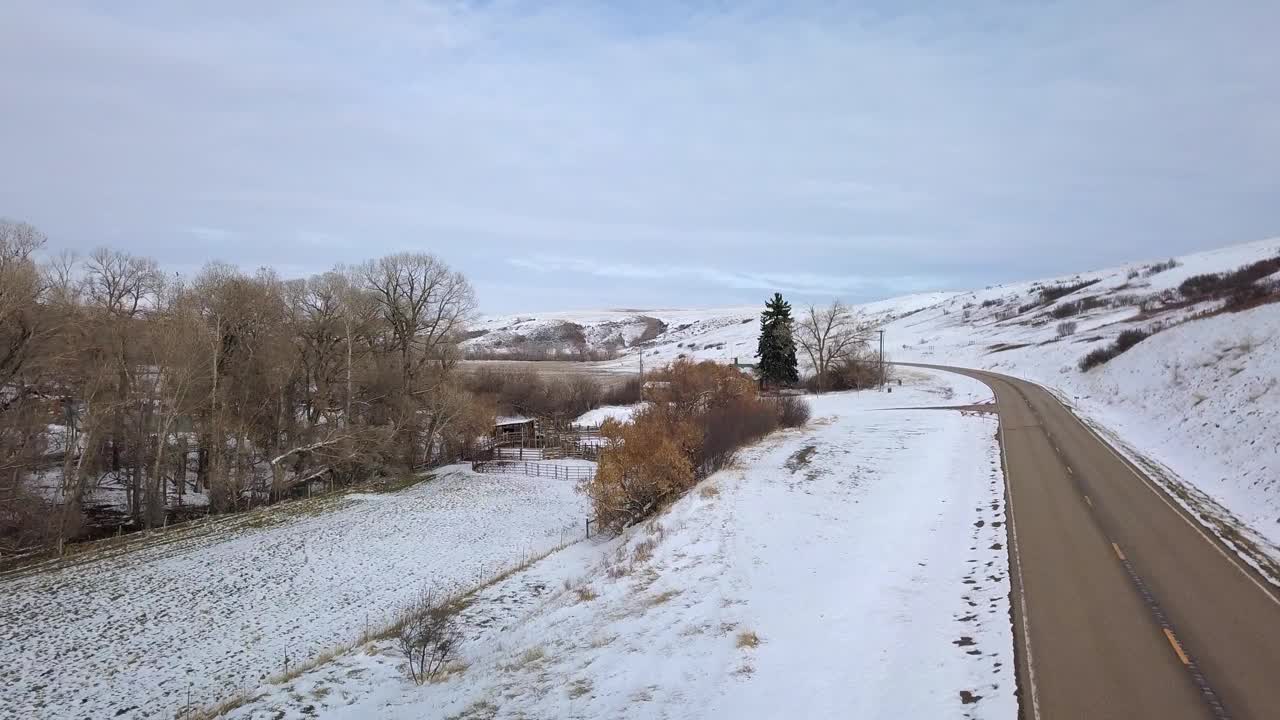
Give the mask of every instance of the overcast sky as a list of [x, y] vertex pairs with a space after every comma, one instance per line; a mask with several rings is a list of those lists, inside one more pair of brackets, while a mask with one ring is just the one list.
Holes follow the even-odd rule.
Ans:
[[52, 248], [120, 247], [189, 273], [213, 258], [299, 276], [398, 250], [430, 250], [472, 277], [486, 311], [755, 303], [775, 288], [804, 300], [837, 295], [857, 301], [926, 289], [966, 288], [1259, 239], [1280, 233], [1280, 2], [951, 2], [461, 2], [221, 2], [4, 0], [0, 14], [0, 215], [31, 221], [50, 235]]

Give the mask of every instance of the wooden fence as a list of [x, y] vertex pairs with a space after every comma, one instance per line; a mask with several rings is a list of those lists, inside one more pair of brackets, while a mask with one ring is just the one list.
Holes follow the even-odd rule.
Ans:
[[519, 474], [528, 476], [578, 482], [591, 479], [595, 476], [596, 468], [583, 466], [564, 466], [534, 462], [524, 462], [500, 460], [472, 462], [472, 467], [475, 472], [487, 474]]

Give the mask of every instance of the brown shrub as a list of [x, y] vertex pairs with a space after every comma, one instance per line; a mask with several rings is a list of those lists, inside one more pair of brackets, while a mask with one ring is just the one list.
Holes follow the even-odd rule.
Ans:
[[[881, 369], [878, 355], [870, 350], [839, 361], [828, 374], [824, 389], [828, 391], [836, 391], [859, 390], [879, 386], [881, 379]], [[800, 384], [804, 389], [811, 392], [818, 392], [817, 376], [806, 376]], [[883, 369], [886, 379], [892, 375], [892, 366], [886, 365]]]
[[1121, 332], [1111, 346], [1096, 348], [1085, 355], [1079, 362], [1080, 371], [1087, 371], [1110, 360], [1126, 351], [1160, 329], [1154, 326], [1151, 331], [1139, 329], [1132, 329]]
[[653, 385], [648, 397], [658, 405], [669, 405], [678, 416], [689, 416], [711, 404], [728, 402], [735, 398], [754, 397], [756, 392], [756, 380], [734, 367], [709, 361], [694, 362], [687, 359], [679, 359], [667, 367], [651, 372], [649, 379]]
[[702, 418], [703, 442], [699, 459], [703, 473], [707, 474], [728, 464], [737, 449], [761, 438], [778, 428], [780, 415], [774, 402], [753, 398], [740, 398], [709, 408]]
[[591, 499], [596, 517], [602, 527], [616, 530], [651, 513], [666, 499], [674, 497], [693, 485], [695, 478], [689, 449], [699, 446], [697, 427], [690, 421], [676, 419], [654, 406], [640, 411], [625, 425], [609, 419], [602, 425], [601, 434], [605, 442], [595, 475], [581, 483], [580, 489]]
[[604, 442], [595, 476], [580, 485], [580, 490], [590, 497], [600, 526], [616, 531], [654, 512], [663, 503], [679, 496], [693, 486], [696, 480], [727, 464], [737, 448], [760, 438], [777, 428], [782, 414], [774, 401], [757, 397], [755, 380], [730, 365], [682, 360], [652, 374], [653, 388], [647, 392], [653, 403], [635, 414], [628, 425], [606, 420], [600, 431]]
[[1257, 281], [1280, 271], [1280, 255], [1244, 265], [1231, 272], [1199, 274], [1189, 277], [1180, 284], [1178, 289], [1186, 298], [1200, 298], [1219, 297], [1234, 293], [1248, 294], [1255, 291], [1248, 290]]
[[1053, 301], [1099, 282], [1100, 278], [1096, 279], [1041, 288], [1039, 291], [1039, 298], [1040, 304], [1046, 304]]
[[606, 389], [601, 397], [601, 405], [629, 405], [641, 401], [641, 392], [642, 382], [638, 376], [632, 376], [620, 385], [614, 385]]
[[1225, 301], [1223, 309], [1234, 312], [1248, 309], [1267, 302], [1273, 302], [1280, 297], [1280, 283], [1265, 284], [1255, 282], [1235, 289]]
[[800, 397], [792, 395], [786, 395], [778, 398], [774, 401], [778, 415], [779, 424], [783, 427], [790, 428], [800, 427], [806, 424], [811, 416], [811, 409], [807, 401]]
[[533, 417], [571, 419], [600, 405], [606, 394], [598, 381], [585, 375], [548, 378], [531, 370], [503, 371], [483, 368], [465, 377], [465, 384], [471, 392], [493, 404], [499, 413], [525, 415]]

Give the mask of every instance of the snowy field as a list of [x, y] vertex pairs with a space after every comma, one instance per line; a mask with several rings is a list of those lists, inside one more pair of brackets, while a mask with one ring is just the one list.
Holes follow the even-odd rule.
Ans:
[[994, 416], [946, 410], [902, 410], [904, 406], [966, 405], [991, 399], [985, 386], [963, 377], [912, 372], [895, 392], [827, 395], [814, 401], [814, 420], [804, 429], [781, 432], [740, 453], [735, 465], [710, 477], [660, 516], [615, 538], [578, 543], [476, 594], [462, 614], [466, 637], [460, 662], [444, 680], [417, 687], [402, 674], [402, 658], [389, 641], [369, 644], [284, 684], [257, 688], [254, 700], [230, 715], [242, 719], [597, 718], [1016, 718], [1003, 497]]
[[379, 626], [423, 587], [469, 588], [580, 532], [587, 508], [570, 483], [511, 476], [479, 476], [459, 465], [439, 470], [436, 478], [395, 493], [356, 493], [288, 504], [230, 518], [212, 533], [205, 528], [173, 531], [132, 552], [81, 557], [67, 567], [0, 578], [0, 718], [27, 719], [172, 717], [188, 704], [207, 704], [283, 670], [286, 655], [294, 665]]
[[621, 422], [629, 421], [634, 413], [644, 406], [638, 403], [631, 405], [602, 406], [588, 411], [577, 418], [573, 424], [577, 426], [590, 427], [596, 427], [600, 425], [606, 420], [611, 419]]

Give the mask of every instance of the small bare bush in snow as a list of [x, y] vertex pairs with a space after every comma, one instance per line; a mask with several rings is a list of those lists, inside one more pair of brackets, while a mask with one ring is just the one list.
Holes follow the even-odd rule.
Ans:
[[428, 590], [421, 593], [408, 608], [403, 611], [398, 623], [397, 642], [407, 661], [409, 674], [416, 684], [421, 685], [436, 676], [454, 656], [462, 637], [448, 601]]
[[799, 427], [807, 423], [811, 415], [811, 411], [807, 401], [800, 397], [791, 395], [778, 397], [775, 401], [778, 411], [780, 425], [789, 428]]
[[1077, 323], [1073, 321], [1067, 321], [1058, 324], [1057, 329], [1057, 333], [1058, 337], [1064, 337], [1072, 335], [1077, 331]]
[[656, 543], [652, 537], [637, 544], [633, 549], [632, 560], [633, 564], [643, 563], [652, 558], [653, 553]]

